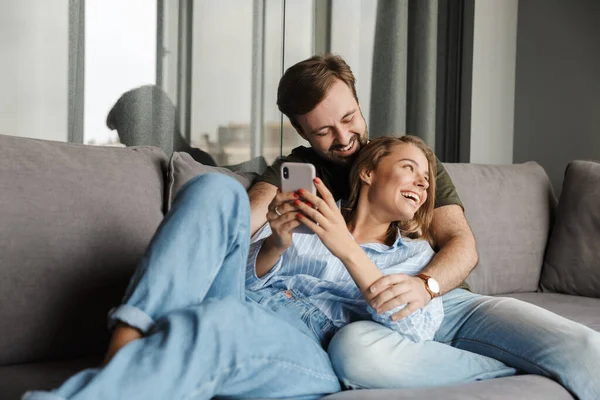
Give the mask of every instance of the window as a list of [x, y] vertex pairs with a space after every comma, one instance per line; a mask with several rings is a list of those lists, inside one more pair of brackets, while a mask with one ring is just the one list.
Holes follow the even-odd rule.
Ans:
[[108, 113], [123, 93], [143, 85], [156, 83], [156, 55], [157, 5], [155, 0], [93, 0], [85, 2], [85, 45], [84, 124], [84, 143], [103, 145], [120, 143], [116, 130], [110, 130], [106, 123]]
[[30, 0], [25, 2], [21, 1], [3, 1], [0, 6], [0, 42], [2, 46], [2, 60], [0, 67], [0, 134], [61, 141], [68, 141], [69, 43], [69, 0]]
[[[260, 136], [260, 154], [270, 163], [281, 154], [281, 133], [284, 133], [283, 150], [284, 155], [302, 142], [287, 120], [282, 121], [276, 105], [276, 92], [282, 69], [312, 55], [312, 25], [313, 9], [312, 1], [300, 0], [290, 1], [270, 0], [264, 1], [264, 36], [253, 37], [253, 23], [260, 23], [260, 19], [254, 15], [253, 3], [246, 0], [235, 0], [219, 1], [194, 1], [193, 31], [191, 145], [211, 153], [219, 165], [233, 165], [249, 160], [252, 156], [253, 137], [252, 126], [252, 103], [261, 100], [262, 131], [254, 134]], [[264, 51], [263, 74], [253, 75], [253, 51], [258, 48]], [[253, 80], [262, 94], [253, 91]], [[283, 18], [285, 18], [285, 45], [283, 31]]]

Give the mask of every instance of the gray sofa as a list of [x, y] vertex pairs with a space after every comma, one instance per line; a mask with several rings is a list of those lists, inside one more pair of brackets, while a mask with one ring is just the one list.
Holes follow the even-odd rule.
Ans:
[[[119, 302], [129, 278], [149, 241], [181, 185], [194, 176], [215, 169], [197, 163], [186, 153], [175, 153], [169, 161], [161, 150], [149, 147], [121, 148], [95, 147], [4, 136], [0, 136], [0, 319], [2, 325], [0, 340], [0, 399], [18, 399], [26, 389], [49, 389], [57, 386], [76, 371], [99, 364], [107, 344], [106, 313]], [[474, 291], [492, 295], [506, 295], [536, 304], [600, 331], [600, 206], [600, 164], [593, 162], [575, 162], [569, 165], [559, 207], [544, 170], [535, 163], [503, 166], [456, 164], [446, 165], [465, 204], [467, 217], [476, 236], [481, 261], [468, 280]], [[326, 399], [515, 399], [571, 399], [570, 393], [549, 379], [526, 375], [455, 386], [430, 389], [370, 390], [332, 394]], [[218, 169], [234, 176], [248, 188], [255, 175]]]

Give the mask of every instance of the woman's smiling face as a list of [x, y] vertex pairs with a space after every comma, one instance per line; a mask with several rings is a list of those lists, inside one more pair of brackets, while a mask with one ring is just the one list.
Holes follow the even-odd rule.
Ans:
[[364, 184], [368, 185], [368, 201], [378, 214], [383, 212], [392, 221], [407, 221], [413, 218], [415, 213], [425, 202], [428, 196], [427, 190], [429, 186], [429, 163], [424, 153], [418, 148], [411, 144], [401, 143], [394, 146], [390, 154], [381, 159], [374, 171], [364, 171], [361, 176]]

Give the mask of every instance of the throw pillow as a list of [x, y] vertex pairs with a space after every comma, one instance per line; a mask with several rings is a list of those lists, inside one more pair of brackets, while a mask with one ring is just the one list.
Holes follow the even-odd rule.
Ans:
[[[211, 172], [217, 172], [225, 174], [234, 178], [240, 182], [247, 191], [258, 176], [257, 172], [250, 171], [242, 172], [234, 172], [224, 167], [215, 167], [202, 164], [194, 160], [188, 153], [182, 152], [174, 152], [170, 160], [169, 164], [167, 196], [167, 211], [170, 209], [174, 199], [181, 187], [193, 177]], [[242, 163], [238, 168], [244, 169]]]
[[541, 286], [543, 291], [556, 292], [588, 297], [600, 298], [600, 162], [588, 161], [573, 161], [567, 166], [562, 191], [559, 202], [555, 224], [551, 237], [545, 259], [541, 279]]

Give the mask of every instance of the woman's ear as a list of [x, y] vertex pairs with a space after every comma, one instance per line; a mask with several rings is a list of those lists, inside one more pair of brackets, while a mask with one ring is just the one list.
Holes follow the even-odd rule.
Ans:
[[373, 172], [369, 170], [365, 169], [364, 169], [360, 172], [360, 176], [359, 174], [361, 180], [364, 184], [369, 185], [371, 184]]

